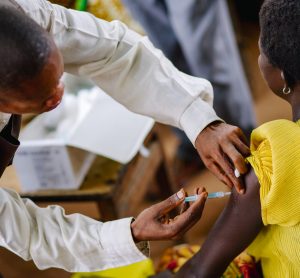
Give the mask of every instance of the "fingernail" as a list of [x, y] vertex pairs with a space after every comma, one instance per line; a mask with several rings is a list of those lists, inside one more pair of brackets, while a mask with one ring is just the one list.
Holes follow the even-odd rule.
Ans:
[[181, 190], [176, 193], [176, 194], [178, 198], [179, 199], [183, 199], [185, 196], [184, 191], [182, 188]]
[[246, 190], [243, 189], [239, 190], [240, 195], [241, 194], [244, 194], [246, 192], [244, 191]]
[[238, 178], [240, 177], [240, 171], [239, 173], [238, 169], [235, 168], [234, 173], [235, 177]]

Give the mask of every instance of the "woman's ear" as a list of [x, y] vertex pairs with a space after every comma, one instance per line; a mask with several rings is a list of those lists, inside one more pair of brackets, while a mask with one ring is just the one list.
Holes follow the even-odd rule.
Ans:
[[292, 90], [291, 89], [287, 84], [286, 79], [285, 81], [285, 76], [283, 71], [281, 71], [281, 77], [284, 83], [284, 88], [283, 86], [282, 92], [285, 96], [286, 95], [290, 94]]
[[285, 76], [284, 77], [284, 73], [285, 72], [281, 71], [281, 77], [284, 82], [285, 83], [286, 83]]

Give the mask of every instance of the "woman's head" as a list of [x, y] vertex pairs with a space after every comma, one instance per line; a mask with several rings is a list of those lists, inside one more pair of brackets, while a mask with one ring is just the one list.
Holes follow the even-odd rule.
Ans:
[[285, 83], [292, 88], [297, 84], [300, 83], [300, 0], [265, 0], [260, 11], [260, 27], [261, 31], [259, 44], [261, 55], [259, 59], [259, 64], [262, 72], [270, 88], [277, 93], [281, 92]]

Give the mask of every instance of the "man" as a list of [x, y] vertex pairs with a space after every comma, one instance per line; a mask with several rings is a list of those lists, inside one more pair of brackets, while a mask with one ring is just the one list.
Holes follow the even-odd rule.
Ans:
[[[108, 23], [85, 13], [68, 10], [43, 0], [2, 0], [0, 6], [0, 60], [3, 65], [0, 69], [0, 106], [1, 116], [0, 151], [3, 151], [3, 170], [9, 163], [18, 144], [17, 138], [20, 115], [26, 113], [41, 113], [55, 108], [60, 103], [63, 93], [63, 85], [60, 78], [64, 70], [71, 73], [88, 77], [114, 98], [133, 111], [154, 117], [157, 121], [183, 128], [207, 165], [218, 177], [230, 186], [234, 185], [242, 191], [241, 183], [234, 177], [233, 165], [242, 173], [246, 171], [243, 156], [248, 153], [241, 130], [223, 123], [216, 115], [212, 107], [212, 88], [208, 81], [188, 76], [180, 72], [157, 50], [150, 44], [148, 40], [129, 30], [119, 22]], [[170, 209], [183, 202], [184, 196], [183, 192], [163, 203], [149, 209], [133, 222], [131, 218], [103, 223], [78, 215], [66, 219], [60, 207], [51, 207], [45, 210], [36, 208], [31, 202], [22, 199], [13, 192], [1, 190], [2, 199], [1, 216], [8, 222], [0, 227], [0, 243], [25, 259], [33, 259], [40, 268], [54, 266], [73, 271], [90, 271], [132, 263], [144, 258], [133, 243], [133, 239], [140, 240], [171, 238], [190, 228], [201, 215], [206, 193], [196, 192], [202, 196], [186, 212], [174, 220], [161, 223]], [[28, 236], [28, 244], [23, 242], [24, 235]]]
[[[180, 72], [165, 58], [161, 52], [153, 47], [146, 37], [142, 37], [128, 29], [124, 25], [117, 21], [110, 23], [97, 19], [89, 14], [65, 9], [57, 5], [53, 5], [45, 0], [15, 0], [11, 2], [18, 3], [20, 9], [33, 19], [51, 35], [62, 57], [65, 71], [90, 78], [112, 97], [134, 112], [149, 116], [160, 122], [182, 128], [196, 148], [206, 165], [216, 176], [230, 187], [234, 186], [241, 191], [242, 186], [234, 175], [234, 165], [240, 173], [244, 173], [246, 168], [243, 157], [248, 151], [243, 134], [239, 128], [224, 124], [211, 107], [213, 99], [211, 84], [206, 80], [189, 76]], [[58, 84], [47, 84], [56, 93], [52, 92], [53, 98], [49, 99], [47, 106], [43, 111], [53, 109], [59, 102], [63, 91], [59, 83], [59, 79], [62, 69], [57, 69], [53, 82]], [[33, 97], [40, 99], [41, 97], [36, 84], [31, 85], [36, 89], [30, 90]], [[29, 112], [28, 108], [20, 113]], [[6, 109], [1, 112], [11, 112]]]

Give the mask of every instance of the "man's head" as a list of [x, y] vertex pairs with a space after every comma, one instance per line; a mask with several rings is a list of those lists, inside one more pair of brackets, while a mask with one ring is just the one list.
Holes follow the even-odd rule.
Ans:
[[53, 109], [60, 103], [63, 92], [63, 86], [59, 80], [63, 72], [63, 65], [61, 56], [51, 37], [37, 24], [23, 13], [15, 9], [5, 7], [0, 9], [0, 108], [0, 112], [20, 114], [27, 113], [39, 113]]

